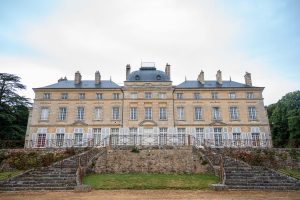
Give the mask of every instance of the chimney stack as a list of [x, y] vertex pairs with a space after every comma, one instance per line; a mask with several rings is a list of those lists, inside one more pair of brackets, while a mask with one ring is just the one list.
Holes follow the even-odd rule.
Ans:
[[128, 80], [128, 77], [131, 71], [131, 67], [130, 64], [127, 64], [126, 67], [126, 80]]
[[222, 72], [219, 70], [218, 69], [216, 76], [216, 80], [218, 84], [222, 84]]
[[197, 79], [199, 83], [200, 82], [202, 84], [204, 84], [205, 83], [204, 78], [204, 72], [201, 70], [200, 74], [199, 74]]
[[245, 77], [244, 75], [245, 80], [245, 84], [248, 86], [252, 86], [251, 73], [246, 72]]
[[82, 78], [80, 73], [78, 70], [75, 74], [75, 84], [80, 84], [81, 82], [81, 78]]
[[101, 83], [101, 76], [99, 71], [96, 71], [95, 74], [95, 84], [98, 85]]
[[171, 79], [170, 74], [170, 64], [167, 63], [165, 68], [165, 72], [166, 74], [169, 78], [170, 79]]

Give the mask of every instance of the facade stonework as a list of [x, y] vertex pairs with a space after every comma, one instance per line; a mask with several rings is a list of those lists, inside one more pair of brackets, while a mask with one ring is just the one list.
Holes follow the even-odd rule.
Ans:
[[30, 148], [40, 148], [51, 147], [58, 148], [74, 146], [140, 145], [188, 145], [222, 147], [226, 146], [253, 147], [261, 146], [266, 147], [271, 147], [271, 140], [268, 120], [264, 106], [262, 94], [264, 88], [252, 86], [251, 73], [245, 73], [245, 84], [223, 80], [221, 71], [217, 71], [216, 80], [205, 80], [203, 71], [192, 81], [187, 81], [175, 86], [172, 83], [170, 75], [170, 65], [167, 64], [165, 71], [158, 70], [153, 66], [142, 66], [139, 70], [131, 72], [130, 64], [126, 66], [126, 80], [123, 87], [110, 80], [102, 80], [99, 72], [95, 72], [95, 80], [84, 80], [79, 72], [75, 72], [75, 78], [71, 81], [64, 78], [59, 79], [57, 83], [44, 87], [34, 89], [35, 98], [28, 122], [25, 147]]

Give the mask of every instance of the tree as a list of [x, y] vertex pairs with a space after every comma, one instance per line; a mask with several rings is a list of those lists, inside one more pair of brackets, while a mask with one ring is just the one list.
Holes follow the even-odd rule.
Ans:
[[272, 133], [273, 145], [276, 147], [288, 147], [286, 146], [295, 147], [300, 147], [300, 91], [296, 91], [287, 94], [275, 104], [271, 104], [267, 109], [270, 122], [271, 132]]
[[0, 73], [0, 140], [20, 140], [24, 139], [25, 134], [26, 130], [28, 115], [28, 107], [30, 104], [29, 99], [19, 95], [17, 92], [26, 88], [20, 81], [20, 77], [16, 76], [16, 75], [4, 73]]

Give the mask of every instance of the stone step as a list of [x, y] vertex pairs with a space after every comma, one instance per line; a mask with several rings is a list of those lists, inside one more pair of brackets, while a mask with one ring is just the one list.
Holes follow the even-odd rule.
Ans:
[[233, 186], [229, 185], [228, 188], [231, 189], [235, 189], [242, 190], [240, 189], [253, 190], [299, 190], [300, 188], [300, 187], [296, 186], [251, 186], [239, 185], [235, 185]]
[[0, 187], [0, 191], [44, 191], [42, 190], [49, 191], [53, 191], [70, 190], [74, 190], [74, 187], [76, 186], [65, 186], [61, 187], [57, 186], [54, 186], [50, 187]]
[[235, 182], [227, 181], [227, 180], [225, 181], [226, 185], [241, 185], [254, 186], [258, 185], [256, 186], [265, 186], [263, 185], [272, 186], [295, 186], [296, 184], [297, 183], [285, 182]]

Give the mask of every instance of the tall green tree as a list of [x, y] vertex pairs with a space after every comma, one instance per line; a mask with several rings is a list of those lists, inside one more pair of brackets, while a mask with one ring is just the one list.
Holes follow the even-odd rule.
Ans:
[[30, 104], [29, 99], [19, 95], [18, 92], [22, 90], [27, 88], [20, 82], [21, 78], [15, 75], [11, 74], [4, 73], [0, 73], [0, 140], [20, 140], [24, 139], [25, 134], [26, 130], [28, 115], [28, 107]]
[[276, 103], [268, 106], [268, 112], [273, 142], [274, 147], [300, 147], [300, 91], [296, 91], [287, 94], [281, 99]]

